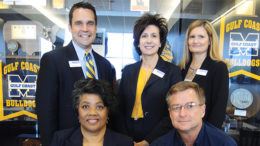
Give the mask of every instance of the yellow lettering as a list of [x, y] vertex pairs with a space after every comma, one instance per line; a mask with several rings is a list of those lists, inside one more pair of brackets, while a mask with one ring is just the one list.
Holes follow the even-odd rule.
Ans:
[[39, 69], [39, 66], [35, 64], [33, 66], [33, 72], [38, 73]]
[[249, 59], [225, 59], [233, 66], [250, 66], [255, 67], [253, 66], [259, 67], [260, 63], [260, 59], [256, 59], [258, 60], [252, 59], [253, 60]]
[[15, 107], [20, 107], [17, 101], [18, 100], [13, 101], [15, 102]]
[[238, 24], [239, 28], [238, 26], [239, 29], [242, 23], [242, 19], [240, 19], [238, 20]]
[[251, 62], [251, 66], [254, 67], [259, 67], [260, 63], [260, 59], [252, 59]]
[[19, 70], [18, 69], [19, 62], [15, 62], [15, 70]]
[[227, 32], [240, 28], [242, 21], [242, 19], [238, 19], [240, 20], [236, 20], [231, 22], [226, 25], [226, 32]]
[[29, 70], [29, 63], [27, 62], [25, 62], [25, 69], [28, 70]]
[[18, 70], [18, 68], [19, 62], [14, 62], [16, 63], [11, 63], [5, 66], [4, 67], [4, 74], [6, 74], [10, 72]]
[[24, 100], [24, 107], [28, 107], [28, 104], [26, 100]]
[[256, 65], [254, 66], [259, 67], [259, 65], [260, 59], [257, 59], [256, 61]]
[[248, 22], [249, 23], [248, 21], [250, 20], [246, 19], [244, 21], [244, 28], [248, 28], [248, 24], [249, 26]]
[[24, 62], [22, 60], [21, 65], [21, 69], [24, 70], [25, 70]]
[[21, 69], [24, 70], [30, 71], [36, 73], [38, 73], [40, 67], [36, 64], [31, 63], [27, 62], [21, 62]]
[[6, 106], [9, 107], [10, 105], [10, 100], [6, 100]]
[[253, 60], [255, 59], [251, 60], [251, 66], [254, 67], [255, 65], [255, 60]]
[[8, 73], [11, 72], [11, 65], [10, 67], [11, 64], [6, 65], [9, 67], [7, 67], [8, 69]]
[[4, 66], [4, 74], [7, 74], [7, 66]]
[[258, 31], [260, 31], [260, 23], [253, 20], [251, 20], [245, 19], [244, 24], [244, 28], [252, 29]]
[[229, 22], [226, 26], [226, 32], [229, 32], [230, 30], [230, 28], [229, 30], [230, 26]]
[[252, 27], [251, 28], [255, 30], [256, 26], [255, 25], [255, 21], [252, 21]]
[[22, 100], [19, 100], [19, 106], [22, 107], [23, 107], [23, 103]]
[[6, 107], [31, 107], [35, 108], [36, 106], [35, 100], [6, 100]]
[[31, 62], [29, 65], [29, 71], [32, 71], [33, 73], [33, 64]]

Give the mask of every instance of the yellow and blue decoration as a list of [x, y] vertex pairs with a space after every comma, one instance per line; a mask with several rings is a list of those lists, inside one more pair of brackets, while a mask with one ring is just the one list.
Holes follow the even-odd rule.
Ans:
[[174, 57], [173, 58], [173, 53], [171, 49], [171, 47], [168, 41], [167, 41], [165, 46], [161, 54], [162, 59], [165, 61], [172, 62], [172, 61]]

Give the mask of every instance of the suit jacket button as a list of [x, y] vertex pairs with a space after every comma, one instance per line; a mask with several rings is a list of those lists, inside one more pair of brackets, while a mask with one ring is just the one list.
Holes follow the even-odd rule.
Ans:
[[149, 112], [144, 112], [144, 116], [147, 116], [145, 117], [149, 116]]

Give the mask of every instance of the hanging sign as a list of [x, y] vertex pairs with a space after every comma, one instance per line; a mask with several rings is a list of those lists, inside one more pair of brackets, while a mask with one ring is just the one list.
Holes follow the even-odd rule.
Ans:
[[37, 118], [35, 111], [36, 106], [35, 99], [36, 86], [37, 76], [39, 69], [39, 60], [17, 59], [11, 58], [7, 58], [5, 64], [0, 63], [0, 75], [1, 73], [0, 82], [0, 121], [7, 120], [31, 121], [33, 121]]

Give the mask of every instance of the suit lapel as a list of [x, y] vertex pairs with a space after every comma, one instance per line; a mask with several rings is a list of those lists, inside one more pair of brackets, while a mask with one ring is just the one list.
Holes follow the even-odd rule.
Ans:
[[[70, 62], [68, 61], [73, 61], [77, 60], [77, 61], [79, 60], [73, 45], [71, 41], [70, 44], [65, 48], [66, 50], [67, 59], [69, 59], [66, 61]], [[75, 81], [82, 79], [84, 79], [85, 78], [81, 67], [69, 67], [70, 69], [71, 74]]]
[[[200, 68], [200, 69], [207, 70], [208, 70], [210, 63], [211, 59], [207, 56], [203, 62]], [[196, 74], [196, 75], [193, 80], [195, 82], [196, 82], [205, 77], [207, 76], [205, 76]]]
[[115, 145], [113, 141], [114, 138], [111, 132], [107, 127], [106, 130], [104, 137], [104, 141], [103, 146], [111, 146]]
[[[165, 62], [159, 57], [158, 61], [154, 70], [155, 70], [155, 69], [160, 71], [166, 74], [167, 68], [165, 65]], [[153, 83], [160, 79], [162, 78], [157, 75], [153, 73], [152, 73], [150, 77], [145, 86], [144, 91], [146, 90], [146, 87], [147, 89], [150, 85], [155, 84]]]
[[140, 70], [141, 65], [141, 61], [137, 62], [137, 63], [133, 65], [133, 70], [130, 71], [132, 72], [131, 75], [127, 80], [131, 81], [129, 83], [133, 85], [128, 86], [132, 88], [128, 89], [131, 91], [127, 93], [131, 93], [133, 97], [129, 96], [131, 97], [129, 100], [129, 105], [132, 105], [132, 109], [133, 108], [136, 96], [136, 91], [138, 78]]
[[83, 137], [81, 132], [80, 127], [76, 129], [69, 138], [65, 140], [64, 145], [65, 146], [81, 146], [83, 141]]
[[[80, 128], [81, 127], [77, 128], [67, 140], [65, 140], [64, 145], [67, 146], [81, 146], [83, 141], [83, 138]], [[107, 127], [106, 130], [104, 137], [104, 141], [103, 146], [113, 146], [115, 144], [113, 134]]]

